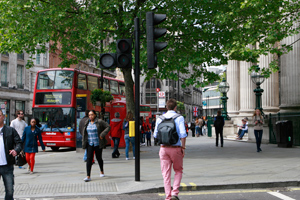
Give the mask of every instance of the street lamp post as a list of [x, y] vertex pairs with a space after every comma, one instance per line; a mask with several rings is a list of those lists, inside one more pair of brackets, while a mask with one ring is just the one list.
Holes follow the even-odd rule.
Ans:
[[264, 82], [265, 78], [261, 73], [259, 66], [256, 66], [256, 68], [251, 74], [251, 78], [252, 82], [256, 84], [256, 89], [253, 90], [256, 96], [256, 108], [254, 109], [259, 109], [264, 116], [262, 105], [261, 97], [264, 90], [262, 89], [261, 89], [260, 85]]
[[223, 106], [222, 115], [223, 116], [225, 120], [229, 120], [231, 118], [228, 116], [227, 109], [227, 101], [228, 99], [227, 95], [226, 95], [229, 90], [230, 86], [229, 85], [226, 81], [224, 77], [222, 81], [219, 85], [219, 88], [220, 92], [224, 95], [221, 98]]

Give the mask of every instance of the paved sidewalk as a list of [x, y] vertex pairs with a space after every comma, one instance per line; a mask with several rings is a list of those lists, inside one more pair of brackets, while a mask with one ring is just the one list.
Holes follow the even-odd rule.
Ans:
[[[93, 165], [92, 172], [92, 181], [87, 183], [83, 182], [83, 178], [86, 176], [85, 163], [82, 161], [83, 153], [77, 153], [74, 151], [68, 151], [52, 152], [51, 150], [38, 153], [36, 157], [35, 174], [29, 175], [26, 169], [20, 169], [15, 166], [15, 198], [33, 197], [76, 196], [112, 194], [147, 192], [163, 192], [163, 181], [161, 173], [158, 153], [159, 147], [154, 146], [150, 147], [141, 147], [141, 182], [134, 182], [134, 160], [125, 161], [125, 149], [121, 149], [121, 155], [119, 159], [112, 159], [111, 156], [112, 149], [108, 148], [103, 151], [104, 162], [105, 178], [99, 178], [99, 165]], [[242, 188], [282, 186], [291, 185], [296, 186], [300, 180], [300, 148], [279, 148], [275, 145], [267, 144], [262, 145], [263, 152], [257, 153], [256, 148], [254, 143], [249, 143], [230, 141], [224, 141], [224, 147], [215, 147], [215, 140], [205, 136], [196, 138], [188, 137], [187, 144], [186, 155], [184, 159], [184, 172], [182, 182], [182, 190], [225, 189], [226, 187], [231, 188]], [[4, 188], [2, 183], [0, 186], [0, 194], [4, 194]]]

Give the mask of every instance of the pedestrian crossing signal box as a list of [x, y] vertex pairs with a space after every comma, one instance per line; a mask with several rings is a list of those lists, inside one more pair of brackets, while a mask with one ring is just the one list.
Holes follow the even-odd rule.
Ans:
[[135, 137], [135, 121], [129, 121], [129, 137]]

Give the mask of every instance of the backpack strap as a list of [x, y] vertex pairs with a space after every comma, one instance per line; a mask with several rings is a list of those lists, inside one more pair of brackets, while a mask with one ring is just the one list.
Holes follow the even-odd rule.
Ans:
[[178, 114], [176, 114], [171, 118], [174, 120], [179, 117], [181, 116], [181, 115], [177, 113]]
[[166, 119], [167, 118], [162, 115], [159, 117], [162, 121]]

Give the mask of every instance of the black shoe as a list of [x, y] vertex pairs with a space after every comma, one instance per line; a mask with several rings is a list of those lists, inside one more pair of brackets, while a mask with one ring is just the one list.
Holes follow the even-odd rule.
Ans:
[[223, 147], [223, 145], [220, 146]]
[[172, 195], [171, 200], [181, 200], [177, 197], [179, 196], [173, 196]]
[[218, 145], [215, 146], [218, 147]]
[[262, 151], [261, 147], [260, 149], [259, 147], [259, 151]]

